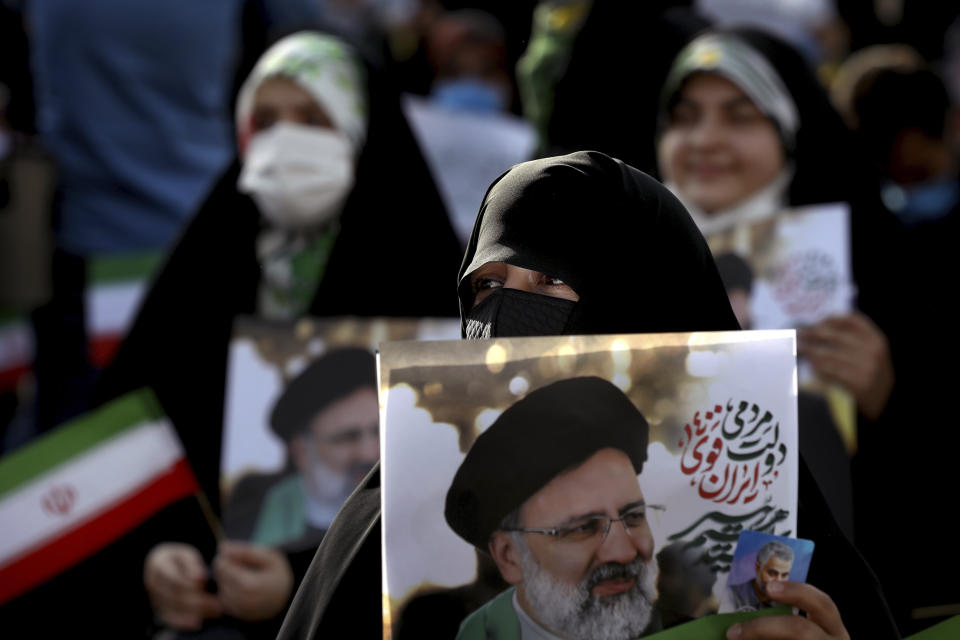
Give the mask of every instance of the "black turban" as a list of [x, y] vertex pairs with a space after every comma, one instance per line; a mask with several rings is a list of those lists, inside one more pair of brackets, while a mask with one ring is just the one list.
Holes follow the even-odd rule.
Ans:
[[360, 348], [344, 348], [328, 352], [310, 364], [301, 374], [288, 384], [272, 411], [270, 418], [271, 429], [286, 442], [295, 435], [304, 431], [317, 413], [356, 390], [367, 387], [376, 390], [376, 359], [370, 351]]
[[648, 423], [630, 399], [612, 383], [597, 377], [581, 377], [559, 381], [534, 391], [508, 408], [488, 429], [477, 438], [457, 472], [446, 497], [445, 518], [456, 534], [485, 551], [489, 538], [505, 517], [562, 472], [579, 465], [601, 449], [612, 448], [623, 451], [630, 459], [636, 472], [640, 473], [647, 456]]

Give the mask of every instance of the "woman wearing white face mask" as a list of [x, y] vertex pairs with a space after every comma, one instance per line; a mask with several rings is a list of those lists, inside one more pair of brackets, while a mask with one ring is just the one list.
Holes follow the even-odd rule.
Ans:
[[[262, 274], [257, 307], [262, 315], [288, 319], [303, 312], [320, 277], [339, 229], [338, 218], [354, 184], [357, 159], [363, 147], [367, 131], [367, 96], [363, 88], [365, 71], [347, 47], [333, 37], [302, 32], [275, 44], [258, 62], [241, 88], [235, 112], [242, 167], [236, 188], [252, 198], [266, 221], [256, 243]], [[299, 267], [303, 262], [315, 268], [308, 270]]]
[[[449, 294], [448, 276], [460, 261], [459, 246], [430, 175], [400, 109], [398, 97], [374, 68], [363, 63], [346, 43], [329, 35], [304, 32], [282, 39], [262, 56], [241, 89], [237, 104], [238, 162], [223, 176], [180, 239], [146, 297], [131, 332], [94, 392], [96, 405], [140, 387], [151, 387], [175, 426], [202, 489], [218, 509], [218, 482], [227, 354], [233, 321], [239, 314], [289, 320], [304, 316], [454, 316], [458, 305]], [[144, 613], [177, 630], [230, 626], [249, 638], [275, 637], [284, 610], [314, 551], [310, 549], [275, 549], [234, 542], [218, 546], [194, 501], [183, 501], [133, 534], [123, 552], [115, 551], [109, 567], [145, 567], [130, 588], [134, 596], [145, 582], [153, 610]], [[385, 282], [392, 275], [417, 278], [416, 289]], [[204, 588], [208, 577], [217, 580], [217, 595]]]

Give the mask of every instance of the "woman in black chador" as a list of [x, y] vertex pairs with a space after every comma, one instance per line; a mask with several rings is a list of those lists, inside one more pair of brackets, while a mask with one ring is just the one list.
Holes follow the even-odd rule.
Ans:
[[[129, 335], [93, 392], [98, 405], [136, 388], [150, 387], [173, 423], [202, 489], [218, 512], [221, 439], [228, 348], [235, 318], [243, 314], [284, 321], [306, 316], [454, 316], [457, 307], [448, 283], [461, 254], [441, 201], [401, 111], [398, 97], [377, 69], [365, 63], [339, 38], [307, 31], [283, 38], [262, 56], [241, 90], [237, 105], [238, 160], [221, 179], [185, 231], [150, 288]], [[195, 500], [184, 500], [159, 514], [116, 544], [55, 581], [84, 603], [85, 588], [95, 579], [103, 606], [110, 605], [110, 615], [98, 611], [100, 605], [70, 605], [69, 613], [111, 637], [136, 635], [153, 620], [179, 630], [221, 626], [247, 637], [274, 637], [294, 588], [314, 550], [218, 545]], [[30, 597], [45, 607], [44, 588]], [[218, 594], [215, 598], [207, 578], [216, 578]], [[143, 597], [145, 581], [150, 599]]]
[[[476, 338], [539, 335], [735, 330], [739, 328], [707, 246], [683, 206], [659, 183], [633, 168], [598, 152], [580, 152], [518, 165], [496, 180], [485, 197], [458, 277], [463, 336]], [[381, 637], [380, 588], [379, 469], [375, 469], [341, 512], [323, 541], [281, 629], [280, 639], [335, 637], [342, 634], [365, 638]], [[782, 600], [807, 608], [815, 620], [790, 617], [770, 618], [745, 625], [743, 638], [773, 637], [775, 631], [808, 625], [823, 637], [848, 638], [846, 628], [857, 637], [898, 638], [872, 573], [837, 527], [804, 464], [800, 466], [799, 536], [816, 540], [817, 554], [808, 585], [791, 586]]]

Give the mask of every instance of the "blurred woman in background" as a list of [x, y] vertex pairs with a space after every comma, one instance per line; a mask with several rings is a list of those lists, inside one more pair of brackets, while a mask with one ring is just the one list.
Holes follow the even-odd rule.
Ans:
[[[829, 318], [798, 331], [798, 354], [806, 358], [821, 379], [839, 385], [854, 397], [858, 411], [858, 450], [853, 467], [852, 506], [844, 485], [850, 482], [845, 459], [823, 419], [828, 417], [800, 394], [801, 448], [839, 521], [856, 515], [856, 541], [877, 570], [904, 632], [909, 628], [909, 603], [932, 605], [951, 601], [945, 573], [904, 558], [891, 558], [889, 545], [874, 534], [887, 525], [889, 503], [915, 503], [920, 514], [936, 513], [938, 501], [906, 486], [925, 487], [933, 484], [928, 441], [905, 436], [903, 428], [923, 415], [939, 418], [926, 409], [929, 372], [915, 360], [913, 333], [926, 331], [928, 319], [917, 317], [915, 297], [903, 284], [914, 271], [902, 228], [881, 202], [879, 175], [829, 102], [816, 77], [795, 51], [772, 37], [748, 29], [708, 31], [691, 42], [676, 58], [663, 93], [658, 159], [664, 181], [685, 204], [705, 235], [774, 216], [787, 207], [834, 202], [849, 203], [852, 262], [857, 311]], [[903, 482], [895, 482], [897, 499], [889, 491], [877, 492], [877, 483], [888, 484], [892, 467], [910, 470]], [[930, 544], [930, 530], [940, 526], [921, 518], [915, 522], [916, 544]], [[938, 277], [932, 269], [921, 278]], [[931, 480], [914, 481], [916, 473]]]
[[[175, 247], [148, 294], [129, 335], [94, 392], [101, 403], [140, 387], [151, 387], [176, 428], [202, 488], [218, 511], [220, 454], [227, 357], [233, 322], [240, 314], [287, 321], [306, 316], [449, 316], [456, 312], [445, 276], [458, 260], [459, 248], [445, 211], [389, 85], [341, 39], [307, 31], [283, 38], [263, 55], [242, 88], [237, 105], [238, 161], [220, 180]], [[314, 549], [274, 549], [237, 542], [217, 543], [194, 504], [180, 504], [133, 533], [143, 554], [150, 549], [143, 575], [154, 612], [163, 624], [179, 629], [200, 629], [207, 618], [227, 617], [213, 624], [230, 627], [249, 637], [272, 637], [290, 596]], [[418, 288], [396, 286], [394, 278], [417, 277]], [[217, 594], [206, 589], [209, 577], [217, 581]], [[143, 568], [143, 556], [132, 564]], [[212, 573], [205, 566], [214, 557]]]

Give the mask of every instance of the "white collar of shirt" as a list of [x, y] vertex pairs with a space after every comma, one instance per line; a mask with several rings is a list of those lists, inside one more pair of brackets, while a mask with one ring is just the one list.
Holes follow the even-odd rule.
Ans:
[[706, 237], [745, 223], [753, 223], [773, 217], [787, 205], [786, 198], [788, 185], [793, 176], [793, 169], [785, 168], [772, 182], [749, 198], [730, 208], [708, 214], [683, 198], [677, 188], [676, 184], [670, 183], [665, 184], [678, 198], [687, 209], [702, 234]]

